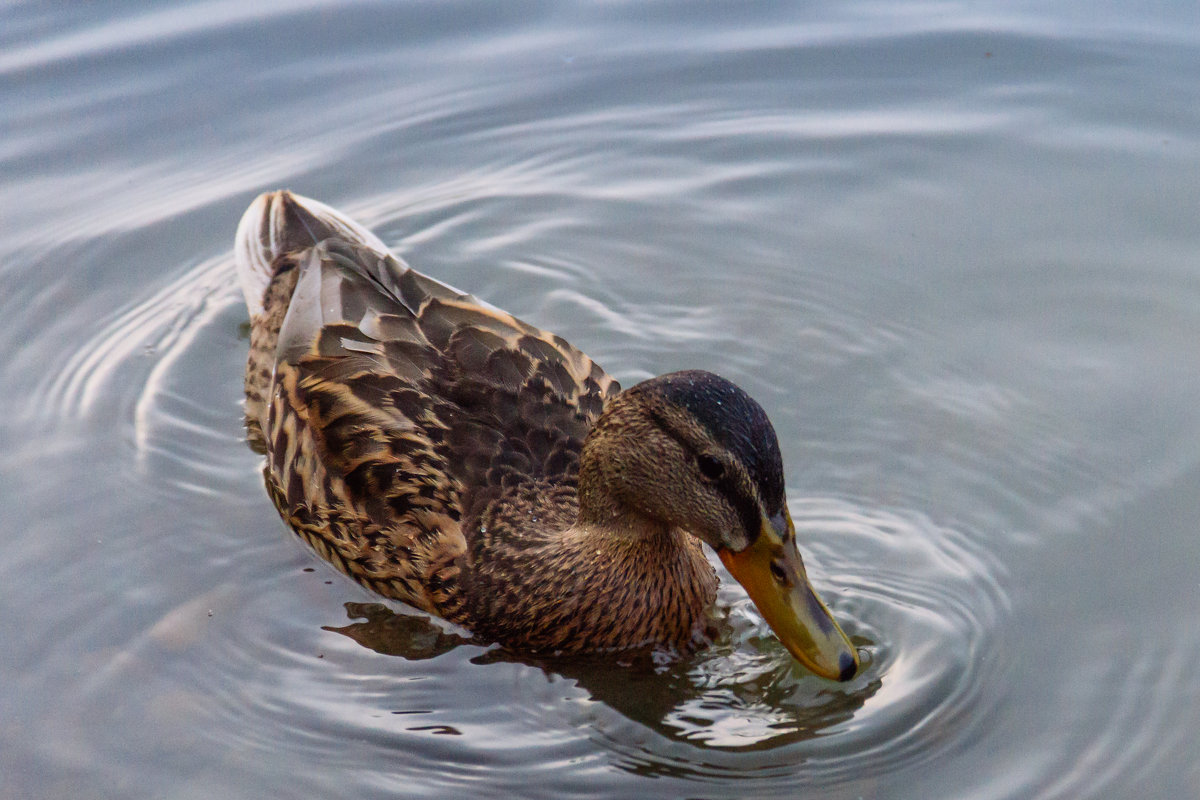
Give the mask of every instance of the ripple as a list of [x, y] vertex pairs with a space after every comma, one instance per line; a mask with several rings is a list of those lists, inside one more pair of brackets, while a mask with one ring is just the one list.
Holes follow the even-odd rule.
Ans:
[[[623, 716], [593, 719], [597, 739], [625, 768], [635, 772], [710, 778], [750, 768], [756, 777], [796, 775], [796, 764], [804, 763], [802, 783], [811, 784], [875, 775], [937, 758], [956, 747], [987, 722], [996, 700], [994, 688], [1004, 667], [999, 627], [1006, 604], [995, 565], [963, 535], [937, 526], [916, 514], [863, 509], [841, 501], [811, 499], [792, 504], [801, 541], [822, 533], [821, 547], [809, 546], [810, 574], [864, 657], [864, 668], [851, 683], [837, 685], [816, 679], [797, 666], [767, 630], [741, 589], [726, 578], [719, 603], [727, 614], [721, 635], [710, 649], [655, 674], [621, 682], [586, 672], [575, 676], [581, 686]], [[652, 736], [631, 734], [630, 721], [646, 727]]]
[[[13, 371], [31, 386], [22, 393], [20, 419], [32, 430], [53, 430], [70, 423], [83, 431], [110, 428], [126, 436], [133, 453], [130, 478], [209, 497], [245, 495], [244, 488], [258, 482], [247, 474], [251, 462], [243, 451], [239, 383], [247, 344], [238, 331], [246, 316], [228, 252], [180, 270], [173, 278], [145, 287], [124, 305], [103, 314], [104, 294], [81, 306], [78, 313], [57, 317], [25, 344], [24, 354], [37, 366]], [[41, 285], [30, 302], [46, 305], [64, 292], [62, 280]]]
[[[30, 399], [30, 411], [47, 419], [78, 418], [95, 413], [100, 402], [112, 403], [114, 393], [120, 408], [139, 407], [147, 385], [155, 382], [188, 348], [192, 340], [212, 316], [228, 303], [233, 274], [227, 255], [201, 262], [179, 278], [101, 321], [86, 340], [61, 355], [61, 367], [48, 375]], [[138, 372], [145, 376], [140, 380], [130, 380], [129, 372]], [[223, 261], [227, 269], [219, 269]], [[154, 357], [148, 365], [147, 356]]]

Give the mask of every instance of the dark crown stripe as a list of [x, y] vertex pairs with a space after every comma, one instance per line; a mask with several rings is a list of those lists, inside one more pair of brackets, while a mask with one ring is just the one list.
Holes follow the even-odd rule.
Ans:
[[[768, 516], [778, 512], [784, 504], [784, 486], [782, 460], [775, 431], [762, 407], [737, 385], [715, 374], [699, 370], [672, 373], [644, 382], [635, 388], [657, 395], [674, 405], [686, 409], [711, 436], [743, 464], [755, 485]], [[758, 527], [757, 513], [753, 530]]]

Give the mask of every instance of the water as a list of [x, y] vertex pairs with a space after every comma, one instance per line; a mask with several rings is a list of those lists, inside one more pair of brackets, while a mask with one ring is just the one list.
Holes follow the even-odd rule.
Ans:
[[[1200, 232], [1200, 27], [1191, 3], [928, 4], [225, 3], [5, 4], [0, 8], [0, 274], [0, 511], [5, 547], [0, 569], [0, 797], [472, 797], [1171, 798], [1200, 796], [1200, 581]], [[845, 686], [826, 683], [793, 666], [734, 584], [722, 585], [715, 645], [687, 660], [654, 664], [536, 663], [457, 641], [445, 630], [378, 601], [314, 559], [278, 522], [241, 431], [239, 406], [246, 320], [230, 261], [233, 226], [256, 192], [286, 185], [356, 215], [418, 268], [568, 338], [626, 383], [675, 368], [706, 367], [739, 382], [767, 408], [782, 439], [791, 504], [814, 581], [867, 659], [863, 674]]]

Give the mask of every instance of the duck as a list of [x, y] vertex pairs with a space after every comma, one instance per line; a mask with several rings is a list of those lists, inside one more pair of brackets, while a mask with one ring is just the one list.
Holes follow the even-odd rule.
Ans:
[[283, 521], [324, 560], [369, 590], [461, 627], [477, 639], [520, 653], [566, 656], [661, 648], [684, 652], [703, 645], [719, 579], [703, 548], [714, 552], [791, 656], [817, 676], [846, 682], [859, 671], [859, 655], [808, 579], [787, 505], [780, 443], [764, 409], [739, 386], [709, 371], [690, 369], [662, 375], [625, 388], [569, 342], [409, 267], [367, 228], [326, 204], [285, 190], [262, 193], [246, 210], [237, 228], [233, 258], [250, 317], [250, 342], [244, 381], [246, 440], [263, 456], [266, 491]]

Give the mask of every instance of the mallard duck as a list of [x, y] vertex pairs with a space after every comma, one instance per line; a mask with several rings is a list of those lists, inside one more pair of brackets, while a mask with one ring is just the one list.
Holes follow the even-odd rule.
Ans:
[[702, 640], [707, 611], [716, 598], [717, 577], [700, 544], [713, 549], [793, 657], [820, 676], [846, 681], [858, 671], [858, 654], [808, 582], [786, 503], [781, 453], [773, 427], [759, 404], [732, 382], [702, 370], [674, 372], [625, 389], [562, 337], [543, 331], [408, 267], [364, 227], [324, 204], [282, 190], [257, 197], [239, 223], [234, 255], [252, 322], [245, 380], [247, 437], [266, 454], [265, 481], [272, 501], [287, 524], [334, 566], [369, 589], [464, 627], [477, 637], [523, 653], [570, 654], [658, 646], [688, 649]]

